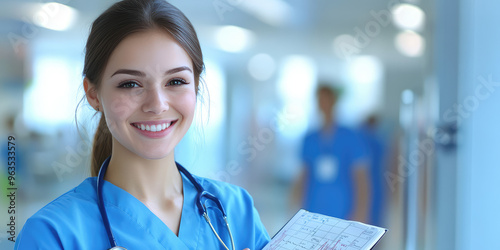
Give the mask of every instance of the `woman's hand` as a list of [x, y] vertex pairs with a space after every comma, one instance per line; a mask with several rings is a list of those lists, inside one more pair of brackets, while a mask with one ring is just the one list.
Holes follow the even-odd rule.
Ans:
[[249, 248], [245, 248], [244, 250], [251, 250]]

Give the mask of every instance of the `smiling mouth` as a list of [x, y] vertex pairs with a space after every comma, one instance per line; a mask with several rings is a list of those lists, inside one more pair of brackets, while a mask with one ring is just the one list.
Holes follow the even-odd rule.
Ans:
[[174, 124], [177, 120], [166, 123], [164, 123], [153, 125], [137, 123], [132, 123], [131, 125], [143, 131], [158, 132], [160, 132], [167, 129]]

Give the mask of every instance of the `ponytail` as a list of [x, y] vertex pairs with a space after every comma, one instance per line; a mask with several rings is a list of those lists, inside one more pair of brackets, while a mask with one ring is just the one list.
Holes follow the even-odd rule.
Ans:
[[112, 149], [112, 136], [107, 126], [104, 114], [102, 113], [96, 133], [95, 133], [91, 157], [91, 176], [97, 176], [99, 172], [101, 166], [107, 157], [111, 155]]

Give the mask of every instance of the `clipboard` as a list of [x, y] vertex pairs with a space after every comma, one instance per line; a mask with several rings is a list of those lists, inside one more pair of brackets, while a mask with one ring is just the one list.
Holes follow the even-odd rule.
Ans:
[[387, 229], [358, 222], [345, 220], [317, 213], [313, 213], [303, 209], [300, 209], [273, 237], [271, 241], [262, 250], [308, 249], [321, 250], [341, 250], [345, 249], [354, 250], [363, 250], [372, 249], [386, 233]]

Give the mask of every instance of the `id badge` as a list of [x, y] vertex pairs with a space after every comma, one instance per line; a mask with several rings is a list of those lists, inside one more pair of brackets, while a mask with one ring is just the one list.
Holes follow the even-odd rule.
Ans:
[[318, 181], [323, 182], [333, 182], [337, 178], [338, 172], [338, 164], [337, 159], [331, 156], [321, 156], [317, 161], [316, 178]]

